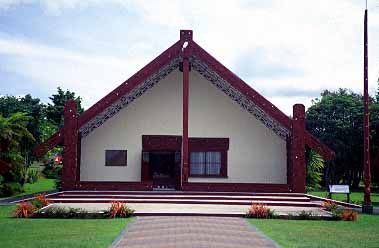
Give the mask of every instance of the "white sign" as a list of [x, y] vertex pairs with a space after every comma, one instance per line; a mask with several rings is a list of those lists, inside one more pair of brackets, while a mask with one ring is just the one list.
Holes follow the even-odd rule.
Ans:
[[349, 186], [350, 185], [329, 185], [329, 192], [332, 193], [350, 193]]

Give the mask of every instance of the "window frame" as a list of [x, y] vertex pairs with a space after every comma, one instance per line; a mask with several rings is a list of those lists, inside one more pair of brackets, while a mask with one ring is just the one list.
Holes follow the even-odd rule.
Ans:
[[[128, 162], [127, 164], [127, 151], [125, 148], [124, 150], [118, 149], [106, 149], [105, 152], [105, 166], [110, 167], [121, 167], [119, 166], [123, 167], [127, 166]], [[123, 164], [109, 164], [109, 162], [107, 160], [107, 152], [114, 152], [116, 151], [121, 152], [125, 152], [125, 163]]]

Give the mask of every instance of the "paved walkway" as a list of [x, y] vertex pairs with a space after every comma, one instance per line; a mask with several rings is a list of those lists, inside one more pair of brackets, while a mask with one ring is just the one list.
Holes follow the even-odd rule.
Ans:
[[174, 217], [152, 216], [150, 217], [137, 217], [135, 221], [129, 225], [125, 231], [121, 235], [111, 246], [117, 248], [125, 247], [132, 248], [186, 248], [249, 248], [260, 247], [258, 248], [278, 247], [273, 241], [254, 229], [246, 220], [241, 218], [215, 217], [196, 217], [188, 216]]

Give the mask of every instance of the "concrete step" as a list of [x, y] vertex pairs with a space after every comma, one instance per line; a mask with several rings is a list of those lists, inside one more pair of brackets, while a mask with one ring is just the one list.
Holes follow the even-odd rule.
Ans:
[[[228, 205], [244, 205], [249, 206], [254, 203], [264, 204], [268, 206], [291, 206], [314, 207], [318, 207], [321, 205], [318, 203], [311, 202], [293, 201], [295, 200], [290, 201], [276, 200], [277, 201], [267, 200], [229, 200], [199, 199], [170, 199], [166, 198], [162, 199], [157, 198], [155, 199], [144, 199], [122, 198], [118, 198], [117, 201], [129, 203], [142, 203], [146, 204], [155, 203], [160, 203], [183, 204], [205, 204]], [[108, 198], [104, 197], [98, 198], [68, 198], [52, 197], [48, 199], [55, 203], [107, 203], [111, 202], [115, 200], [114, 198]]]
[[95, 195], [100, 194], [123, 195], [197, 195], [195, 196], [203, 195], [207, 195], [240, 196], [277, 196], [300, 197], [304, 197], [305, 195], [301, 193], [265, 193], [243, 192], [212, 192], [190, 191], [175, 191], [177, 190], [171, 191], [117, 191], [113, 190], [109, 191], [105, 190], [77, 190], [73, 191], [63, 191], [56, 194], [79, 194], [79, 195], [83, 194], [90, 195], [88, 194]]
[[122, 199], [126, 198], [131, 199], [158, 199], [165, 200], [163, 199], [192, 200], [239, 200], [252, 201], [256, 200], [267, 201], [288, 201], [309, 202], [310, 198], [305, 196], [301, 197], [285, 196], [250, 196], [228, 195], [189, 195], [167, 194], [165, 195], [161, 194], [157, 195], [145, 194], [134, 195], [124, 194], [106, 194], [102, 193], [96, 194], [79, 194], [63, 193], [53, 197], [63, 199], [71, 198], [85, 199], [94, 198], [103, 198]]
[[[213, 216], [236, 217], [243, 217], [246, 213], [249, 206], [241, 205], [226, 205], [204, 204], [173, 204], [169, 203], [161, 204], [150, 203], [152, 204], [134, 203], [128, 203], [128, 206], [135, 210], [135, 216], [187, 216], [185, 215], [193, 216]], [[316, 214], [328, 216], [329, 214], [317, 207], [307, 207], [285, 206], [272, 206], [271, 209], [275, 211], [276, 214], [281, 215], [286, 215], [290, 214], [295, 215], [304, 210], [307, 211], [311, 211]], [[109, 208], [109, 203], [56, 203], [52, 205], [79, 208], [83, 208], [90, 212], [95, 212], [104, 210]]]

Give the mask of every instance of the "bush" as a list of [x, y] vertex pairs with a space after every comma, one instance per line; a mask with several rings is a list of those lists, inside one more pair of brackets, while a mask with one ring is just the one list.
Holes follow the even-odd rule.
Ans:
[[112, 203], [111, 201], [111, 206], [107, 212], [110, 218], [120, 217], [124, 217], [123, 218], [132, 216], [134, 214], [134, 210], [130, 209], [126, 204], [118, 201], [113, 201]]
[[55, 182], [55, 188], [59, 191], [63, 190], [62, 189], [62, 179], [60, 178], [56, 178], [54, 184]]
[[38, 181], [38, 170], [35, 168], [29, 168], [27, 171], [26, 180], [27, 182], [32, 184]]
[[36, 212], [35, 216], [32, 217], [58, 218], [87, 218], [89, 214], [86, 210], [79, 208], [74, 208], [68, 207], [70, 208], [65, 207], [53, 206], [52, 207], [48, 207], [48, 208], [43, 210], [43, 212], [40, 211]]
[[337, 210], [338, 206], [338, 205], [334, 203], [334, 202], [330, 200], [327, 200], [323, 202], [322, 205], [323, 208], [328, 211], [333, 211]]
[[62, 166], [52, 164], [54, 165], [46, 165], [42, 172], [45, 176], [47, 178], [52, 179], [56, 179], [61, 178], [62, 172]]
[[39, 194], [31, 201], [32, 205], [33, 205], [38, 209], [39, 209], [46, 206], [50, 204], [50, 201], [47, 199], [45, 194]]
[[312, 212], [311, 211], [307, 211], [303, 210], [298, 214], [299, 219], [302, 220], [309, 220], [313, 218], [314, 217]]
[[263, 204], [255, 204], [253, 203], [249, 209], [245, 216], [248, 218], [272, 218], [276, 217], [274, 210], [272, 210]]
[[342, 220], [347, 221], [356, 221], [358, 217], [358, 213], [356, 211], [352, 210], [343, 210], [340, 215]]
[[36, 210], [36, 207], [34, 206], [29, 202], [24, 202], [17, 204], [17, 206], [13, 213], [13, 216], [19, 218], [27, 218], [31, 216]]
[[23, 187], [20, 183], [14, 182], [6, 182], [0, 187], [2, 188], [2, 192], [0, 192], [1, 195], [4, 196], [10, 196], [23, 192]]

